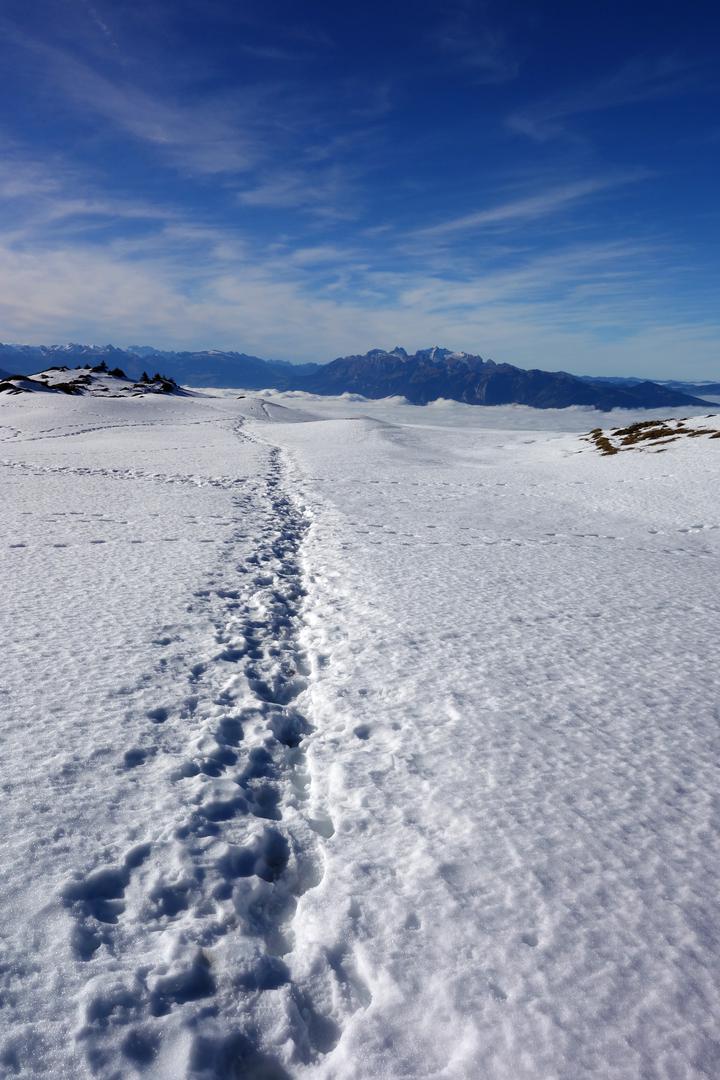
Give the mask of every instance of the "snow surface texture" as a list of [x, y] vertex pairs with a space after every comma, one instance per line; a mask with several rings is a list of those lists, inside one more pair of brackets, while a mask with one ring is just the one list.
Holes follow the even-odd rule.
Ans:
[[92, 399], [25, 395], [0, 401], [4, 651], [3, 658], [0, 1075], [49, 1077], [484, 1078], [491, 1080], [714, 1077], [720, 1074], [717, 907], [719, 715], [715, 686], [720, 440], [683, 438], [657, 451], [604, 457], [574, 432], [589, 430], [584, 409], [539, 418], [530, 410], [492, 410], [227, 394], [201, 398]]

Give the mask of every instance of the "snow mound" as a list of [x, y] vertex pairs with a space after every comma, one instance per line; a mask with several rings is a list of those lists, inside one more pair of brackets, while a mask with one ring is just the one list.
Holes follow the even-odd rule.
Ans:
[[290, 407], [255, 396], [247, 396], [240, 394], [237, 399], [241, 402], [238, 412], [247, 418], [265, 423], [305, 423], [319, 421], [322, 417], [308, 411]]
[[110, 397], [142, 396], [148, 394], [167, 394], [184, 395], [188, 393], [171, 378], [157, 373], [151, 377], [145, 372], [138, 381], [130, 379], [121, 368], [109, 369], [103, 361], [99, 365], [70, 368], [66, 366], [54, 366], [28, 376], [9, 375], [0, 382], [0, 394], [16, 395], [22, 393], [61, 393], [74, 396], [83, 395]]

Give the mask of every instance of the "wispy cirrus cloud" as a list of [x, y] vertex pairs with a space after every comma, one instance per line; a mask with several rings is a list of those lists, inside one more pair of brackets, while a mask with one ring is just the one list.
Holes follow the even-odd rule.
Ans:
[[489, 84], [504, 83], [515, 78], [519, 70], [519, 59], [511, 44], [506, 30], [492, 23], [484, 10], [461, 4], [444, 21], [438, 29], [434, 42], [439, 49], [458, 64], [472, 72], [474, 81]]
[[335, 165], [321, 165], [313, 165], [303, 170], [276, 167], [253, 185], [236, 193], [237, 200], [242, 206], [275, 209], [303, 210], [323, 218], [337, 220], [353, 218], [356, 214], [354, 206], [357, 202], [356, 173]]
[[648, 171], [637, 170], [606, 176], [593, 177], [559, 185], [442, 222], [415, 230], [413, 235], [420, 238], [440, 238], [463, 231], [470, 231], [491, 227], [505, 227], [546, 217], [565, 210], [581, 201], [610, 190], [648, 177]]
[[104, 226], [116, 229], [119, 223], [144, 223], [156, 226], [177, 218], [177, 210], [145, 199], [115, 196], [89, 182], [86, 176], [57, 155], [45, 162], [27, 157], [12, 143], [5, 143], [0, 164], [0, 235], [16, 244], [32, 244], [59, 234], [79, 236]]
[[188, 78], [161, 64], [146, 75], [137, 61], [118, 56], [115, 38], [106, 38], [95, 9], [85, 5], [93, 26], [100, 25], [101, 41], [94, 40], [92, 50], [82, 50], [24, 30], [5, 18], [0, 25], [8, 43], [39, 60], [39, 87], [57, 96], [58, 104], [84, 119], [96, 119], [100, 137], [107, 139], [108, 129], [129, 137], [184, 174], [224, 183], [229, 176], [243, 184], [237, 195], [239, 203], [251, 207], [305, 209], [335, 217], [346, 216], [349, 170], [341, 161], [373, 140], [373, 127], [391, 108], [388, 85], [341, 79], [337, 100], [321, 102], [284, 72], [222, 90], [215, 88], [208, 72]]
[[58, 191], [59, 185], [57, 177], [53, 173], [52, 168], [40, 163], [25, 161], [14, 152], [13, 148], [6, 145], [0, 148], [0, 200], [21, 200], [31, 198], [35, 199]]
[[245, 175], [305, 137], [309, 126], [317, 131], [317, 145], [335, 134], [317, 113], [310, 121], [310, 104], [291, 82], [267, 78], [244, 83], [241, 88], [207, 89], [209, 72], [178, 74], [177, 63], [164, 69], [162, 60], [150, 71], [143, 70], [139, 61], [117, 56], [114, 41], [95, 41], [92, 61], [87, 60], [87, 51], [49, 39], [4, 19], [0, 23], [6, 43], [38, 59], [38, 87], [55, 96], [56, 104], [75, 110], [81, 117], [96, 118], [154, 151], [157, 155], [186, 173], [209, 177], [230, 174]]
[[697, 85], [697, 70], [675, 57], [667, 56], [653, 59], [638, 58], [626, 63], [616, 71], [597, 81], [549, 96], [511, 113], [506, 120], [512, 130], [538, 141], [545, 141], [565, 134], [565, 122], [571, 117], [654, 100], [688, 92]]
[[241, 121], [249, 117], [254, 104], [258, 115], [261, 110], [260, 91], [248, 92], [243, 102], [224, 100], [182, 102], [179, 95], [172, 99], [150, 93], [135, 82], [128, 72], [120, 71], [113, 77], [103, 74], [65, 50], [22, 36], [21, 43], [48, 60], [48, 75], [61, 89], [66, 100], [90, 115], [94, 114], [131, 136], [163, 153], [178, 165], [206, 174], [246, 171], [256, 165], [261, 156], [260, 141], [252, 132], [250, 122], [245, 127]]
[[96, 6], [87, 0], [80, 0], [80, 5], [86, 12], [89, 19], [95, 28], [110, 45], [114, 49], [118, 51], [120, 47], [109, 24], [100, 12]]
[[300, 266], [336, 266], [341, 265], [349, 260], [348, 248], [330, 244], [324, 244], [308, 247], [300, 247], [290, 250], [285, 258], [293, 265]]

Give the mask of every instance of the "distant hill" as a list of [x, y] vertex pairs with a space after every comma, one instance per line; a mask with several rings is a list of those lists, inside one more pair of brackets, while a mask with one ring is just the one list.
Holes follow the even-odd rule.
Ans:
[[[700, 396], [707, 395], [720, 396], [720, 381], [706, 381], [652, 380], [658, 385], [670, 388], [687, 394]], [[584, 380], [597, 383], [603, 383], [621, 386], [637, 386], [643, 382], [641, 378], [602, 376], [581, 376]]]
[[142, 360], [144, 364], [159, 365], [171, 371], [178, 382], [199, 387], [239, 387], [251, 390], [273, 388], [282, 390], [300, 388], [299, 381], [320, 367], [316, 364], [296, 365], [280, 361], [268, 361], [246, 353], [213, 351], [205, 352], [162, 352], [144, 353]]
[[179, 352], [156, 350], [144, 345], [122, 350], [112, 346], [65, 345], [57, 346], [0, 345], [0, 367], [21, 375], [58, 365], [78, 364], [93, 367], [121, 368], [136, 380], [143, 369], [167, 371], [179, 383], [201, 387], [218, 386], [248, 389], [301, 390], [321, 395], [356, 393], [374, 399], [398, 395], [415, 404], [425, 404], [441, 397], [474, 405], [522, 404], [538, 408], [563, 408], [574, 405], [589, 406], [605, 411], [617, 408], [668, 408], [710, 405], [701, 395], [720, 393], [720, 383], [694, 384], [600, 377], [595, 379], [560, 371], [528, 370], [505, 363], [499, 364], [476, 355], [437, 347], [423, 349], [411, 354], [399, 346], [391, 350], [375, 349], [363, 354], [340, 357], [326, 364], [295, 365], [236, 352], [208, 351]]

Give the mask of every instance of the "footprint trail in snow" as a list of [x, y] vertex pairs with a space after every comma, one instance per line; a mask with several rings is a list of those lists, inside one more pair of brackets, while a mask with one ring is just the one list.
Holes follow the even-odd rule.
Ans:
[[[322, 841], [334, 831], [329, 815], [314, 805], [304, 743], [312, 729], [309, 684], [312, 666], [302, 644], [304, 590], [301, 550], [309, 519], [284, 488], [280, 450], [268, 449], [265, 473], [236, 499], [238, 526], [235, 543], [251, 533], [255, 547], [249, 558], [235, 562], [233, 541], [226, 546], [222, 587], [203, 589], [198, 597], [215, 628], [215, 654], [192, 664], [187, 672], [186, 755], [169, 766], [168, 780], [180, 791], [176, 820], [147, 821], [147, 840], [130, 846], [121, 860], [66, 882], [61, 895], [71, 919], [69, 947], [89, 968], [77, 1035], [93, 1075], [123, 1076], [147, 1069], [152, 1076], [287, 1075], [275, 1048], [281, 1045], [285, 1064], [310, 1065], [336, 1046], [341, 1032], [337, 1017], [338, 965], [313, 970], [310, 980], [293, 978], [293, 923], [300, 897], [323, 879]], [[162, 726], [169, 713], [161, 704], [147, 712], [149, 722]], [[144, 755], [131, 749], [128, 767], [143, 763]]]

